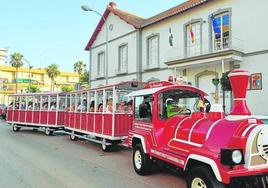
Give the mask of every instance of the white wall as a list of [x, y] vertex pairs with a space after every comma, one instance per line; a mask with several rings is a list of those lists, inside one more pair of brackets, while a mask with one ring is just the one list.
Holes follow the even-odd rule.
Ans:
[[[131, 25], [127, 23], [123, 20], [117, 16], [112, 13], [111, 12], [106, 20], [106, 22], [108, 26], [108, 39], [109, 41], [126, 34], [130, 32], [135, 31], [135, 28]], [[102, 28], [92, 46], [93, 47], [106, 42], [106, 28], [105, 23]], [[110, 25], [111, 24], [113, 25], [113, 29], [111, 30], [109, 29]]]
[[[108, 77], [113, 77], [117, 76], [117, 74], [119, 59], [118, 54], [119, 46], [123, 44], [127, 44], [128, 48], [128, 74], [136, 72], [137, 50], [137, 33], [134, 27], [121, 19], [117, 16], [112, 13], [111, 12], [107, 19], [108, 25], [113, 24], [113, 31], [109, 30], [109, 34], [108, 55]], [[106, 39], [105, 26], [104, 24], [101, 32], [98, 35], [92, 47], [92, 65], [91, 80], [96, 80], [97, 76], [97, 70], [98, 54], [103, 51], [106, 56], [106, 45], [104, 44]], [[98, 80], [91, 84], [94, 85], [105, 84], [105, 80]], [[122, 80], [126, 80], [129, 79], [128, 75], [118, 77]], [[108, 79], [109, 84], [114, 82], [115, 78]], [[131, 80], [133, 77], [131, 75]], [[112, 40], [115, 39], [117, 40]]]
[[241, 67], [248, 70], [252, 73], [262, 73], [262, 90], [252, 90], [248, 91], [247, 95], [247, 99], [250, 109], [251, 110], [253, 114], [257, 114], [268, 115], [268, 67], [267, 62], [268, 58], [268, 54], [264, 54], [260, 55], [257, 55], [244, 58], [244, 62], [240, 63]]

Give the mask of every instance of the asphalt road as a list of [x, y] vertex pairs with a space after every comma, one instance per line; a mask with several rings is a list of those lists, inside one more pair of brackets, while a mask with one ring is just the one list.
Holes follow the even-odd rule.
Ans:
[[39, 131], [35, 132], [25, 129], [16, 133], [12, 132], [11, 127], [7, 125], [4, 121], [0, 120], [0, 187], [17, 188], [83, 188], [148, 188], [186, 188], [185, 183], [182, 176], [168, 169], [157, 168], [152, 175], [143, 177], [136, 174], [132, 167], [131, 159], [132, 151], [125, 148], [118, 148], [117, 151], [106, 153], [102, 152], [100, 145], [84, 141], [80, 141], [74, 142], [70, 141], [69, 136], [59, 133], [53, 136], [45, 136], [43, 132]]

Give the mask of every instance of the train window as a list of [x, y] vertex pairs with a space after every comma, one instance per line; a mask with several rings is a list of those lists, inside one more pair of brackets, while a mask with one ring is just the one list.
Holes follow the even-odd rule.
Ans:
[[51, 111], [55, 111], [56, 110], [57, 102], [57, 97], [55, 96], [50, 96], [49, 106], [49, 110]]
[[144, 121], [150, 121], [151, 123], [152, 115], [152, 102], [153, 100], [152, 95], [147, 95], [145, 96], [141, 96], [135, 97], [135, 108], [134, 106], [135, 112], [135, 119], [140, 119]]
[[41, 100], [42, 98], [41, 103], [41, 110], [43, 111], [47, 111], [49, 106], [48, 100], [48, 96], [42, 96]]
[[104, 102], [103, 99], [103, 91], [98, 91], [97, 94], [97, 99], [96, 103], [97, 107], [96, 112], [104, 112], [104, 108], [105, 109], [103, 105], [104, 105], [103, 102]]
[[181, 114], [182, 115], [189, 115], [193, 112], [197, 110], [196, 106], [197, 106], [199, 101], [202, 97], [197, 93], [192, 91], [186, 90], [181, 90], [175, 89], [177, 90], [172, 90], [159, 94], [158, 99], [158, 115], [160, 119], [166, 119], [175, 115]]
[[65, 108], [66, 103], [65, 105], [66, 97], [64, 96], [59, 96], [58, 101], [59, 99], [59, 103], [57, 105], [59, 106], [57, 107], [59, 111], [64, 111], [66, 107]]
[[38, 111], [40, 110], [40, 105], [41, 101], [40, 100], [40, 96], [34, 96], [33, 99], [33, 110]]
[[26, 102], [26, 109], [28, 110], [32, 110], [33, 108], [33, 97], [32, 96], [28, 96]]
[[95, 93], [93, 92], [89, 92], [88, 95], [89, 109], [88, 111], [91, 112], [95, 112]]

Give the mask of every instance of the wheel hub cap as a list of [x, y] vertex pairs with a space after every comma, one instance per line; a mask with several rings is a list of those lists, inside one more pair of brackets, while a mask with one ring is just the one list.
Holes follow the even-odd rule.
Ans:
[[195, 178], [192, 182], [191, 188], [207, 188], [207, 187], [204, 181], [200, 178]]
[[136, 168], [139, 169], [141, 168], [142, 164], [141, 154], [139, 150], [137, 150], [134, 155], [134, 160]]

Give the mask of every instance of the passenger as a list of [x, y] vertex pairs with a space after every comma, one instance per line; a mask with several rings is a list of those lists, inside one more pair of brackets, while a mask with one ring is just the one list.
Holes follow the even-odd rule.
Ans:
[[90, 105], [89, 112], [94, 112], [95, 105], [95, 101], [92, 101]]
[[168, 118], [181, 113], [186, 110], [184, 109], [186, 108], [180, 108], [180, 107], [176, 105], [176, 103], [172, 98], [168, 98], [166, 101], [166, 106], [167, 116]]
[[88, 100], [84, 99], [82, 105], [82, 112], [86, 112], [87, 110], [87, 101]]
[[140, 104], [139, 109], [139, 114], [140, 118], [150, 118], [151, 116], [151, 108], [150, 104], [148, 100], [149, 100], [149, 97], [144, 97], [144, 99], [143, 103]]
[[43, 102], [42, 110], [48, 110], [48, 103], [46, 101], [44, 104]]
[[131, 113], [132, 115], [133, 111], [133, 100], [130, 100], [127, 104], [126, 109], [126, 113]]
[[101, 102], [98, 106], [98, 112], [103, 112], [103, 104]]
[[28, 110], [32, 110], [33, 106], [33, 104], [31, 100], [29, 103], [28, 101]]
[[116, 109], [116, 113], [124, 113], [125, 111], [124, 107], [124, 103], [123, 102], [119, 102], [118, 104], [117, 102]]
[[67, 105], [67, 107], [65, 109], [66, 112], [68, 112], [72, 109], [70, 109], [70, 105]]
[[113, 100], [114, 99], [110, 98], [107, 103], [106, 112], [107, 113], [112, 113], [113, 111]]
[[77, 112], [81, 112], [82, 110], [82, 105], [79, 101], [77, 108]]
[[56, 102], [51, 102], [50, 110], [52, 111], [56, 110]]

